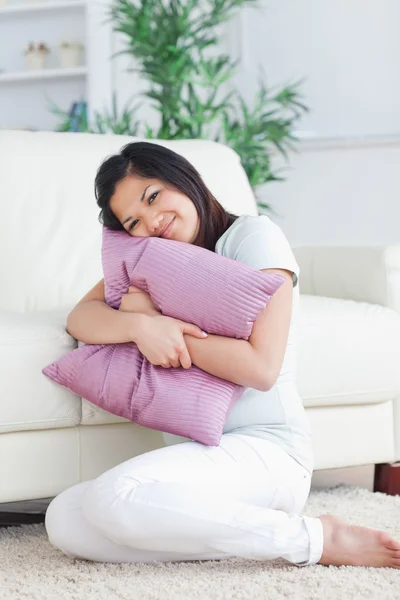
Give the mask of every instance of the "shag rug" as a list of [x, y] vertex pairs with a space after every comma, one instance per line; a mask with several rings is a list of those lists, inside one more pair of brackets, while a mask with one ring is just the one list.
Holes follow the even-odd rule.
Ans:
[[[281, 559], [270, 561], [254, 561], [236, 558], [221, 561], [139, 564], [109, 564], [70, 559], [53, 547], [47, 540], [44, 523], [0, 529], [0, 600], [179, 600], [282, 600], [356, 600], [360, 599], [379, 600], [400, 600], [400, 570], [385, 568], [338, 567], [317, 565], [305, 567], [296, 567]], [[329, 512], [351, 523], [388, 531], [395, 539], [400, 540], [400, 496], [394, 497], [346, 485], [340, 485], [330, 488], [312, 490], [304, 514], [314, 516]]]

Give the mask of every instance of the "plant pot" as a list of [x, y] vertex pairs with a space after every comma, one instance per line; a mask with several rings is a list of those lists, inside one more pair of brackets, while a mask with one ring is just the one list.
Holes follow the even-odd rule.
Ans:
[[60, 47], [60, 66], [63, 68], [73, 68], [79, 66], [81, 61], [81, 56], [82, 48], [79, 44], [69, 47]]
[[27, 64], [29, 69], [34, 70], [39, 70], [44, 68], [45, 66], [46, 59], [46, 55], [42, 53], [35, 52], [31, 52], [25, 55], [25, 56]]

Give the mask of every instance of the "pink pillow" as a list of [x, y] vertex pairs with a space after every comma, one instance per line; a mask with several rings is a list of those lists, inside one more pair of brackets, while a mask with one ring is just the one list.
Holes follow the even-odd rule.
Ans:
[[[245, 339], [250, 336], [253, 324], [284, 280], [280, 275], [263, 273], [246, 265], [194, 245], [161, 238], [135, 238], [125, 232], [113, 231], [103, 227], [102, 259], [106, 303], [117, 309], [129, 286], [133, 285], [149, 293], [155, 305], [165, 315], [194, 323], [209, 333]], [[123, 417], [145, 427], [190, 438], [208, 445], [218, 445], [227, 415], [235, 401], [242, 395], [244, 388], [214, 376], [194, 366], [189, 369], [155, 367], [142, 355], [134, 343], [86, 345], [67, 354], [43, 369], [43, 373], [54, 381], [109, 412]]]

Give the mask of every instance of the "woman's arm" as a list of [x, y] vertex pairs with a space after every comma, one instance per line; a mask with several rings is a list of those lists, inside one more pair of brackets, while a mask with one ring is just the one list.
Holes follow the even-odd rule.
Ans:
[[203, 340], [198, 340], [190, 336], [185, 334], [184, 338], [192, 363], [201, 369], [224, 380], [263, 391], [268, 390], [265, 374], [262, 370], [259, 362], [259, 358], [255, 350], [248, 341], [221, 336], [209, 334], [207, 338]]
[[104, 280], [101, 280], [83, 297], [69, 314], [67, 318], [67, 332], [76, 339], [89, 344], [99, 344], [114, 343], [135, 342], [135, 331], [138, 331], [142, 321], [143, 315], [139, 313], [131, 313], [119, 311], [112, 308], [105, 303], [104, 288]]
[[[274, 295], [263, 312], [254, 324], [249, 341], [234, 339], [222, 336], [210, 335], [202, 340], [187, 334], [183, 336], [193, 364], [205, 371], [231, 382], [241, 385], [265, 391], [273, 386], [280, 371], [286, 347], [290, 323], [292, 303], [292, 279], [290, 271], [275, 269], [265, 269], [264, 273], [273, 272], [284, 276], [286, 280]], [[67, 323], [67, 330], [73, 337], [86, 343], [94, 344], [135, 342], [135, 332], [139, 331], [144, 317], [149, 315], [137, 312], [127, 312], [113, 309], [105, 304], [103, 280], [101, 281], [81, 300], [68, 316]]]
[[234, 383], [266, 391], [274, 385], [281, 369], [287, 343], [292, 309], [292, 298], [293, 290], [292, 275], [290, 271], [278, 269], [264, 269], [265, 273], [276, 273], [282, 275], [286, 280], [274, 295], [254, 325], [249, 341], [239, 340], [210, 334], [205, 340], [200, 340], [188, 335], [183, 335], [193, 364], [207, 372]]

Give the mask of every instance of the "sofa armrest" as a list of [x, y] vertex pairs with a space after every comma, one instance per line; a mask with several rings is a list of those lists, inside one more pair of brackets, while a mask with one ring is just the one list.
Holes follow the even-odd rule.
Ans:
[[300, 291], [304, 294], [354, 300], [388, 307], [400, 313], [400, 244], [380, 247], [300, 247], [292, 249], [301, 270], [300, 279]]

